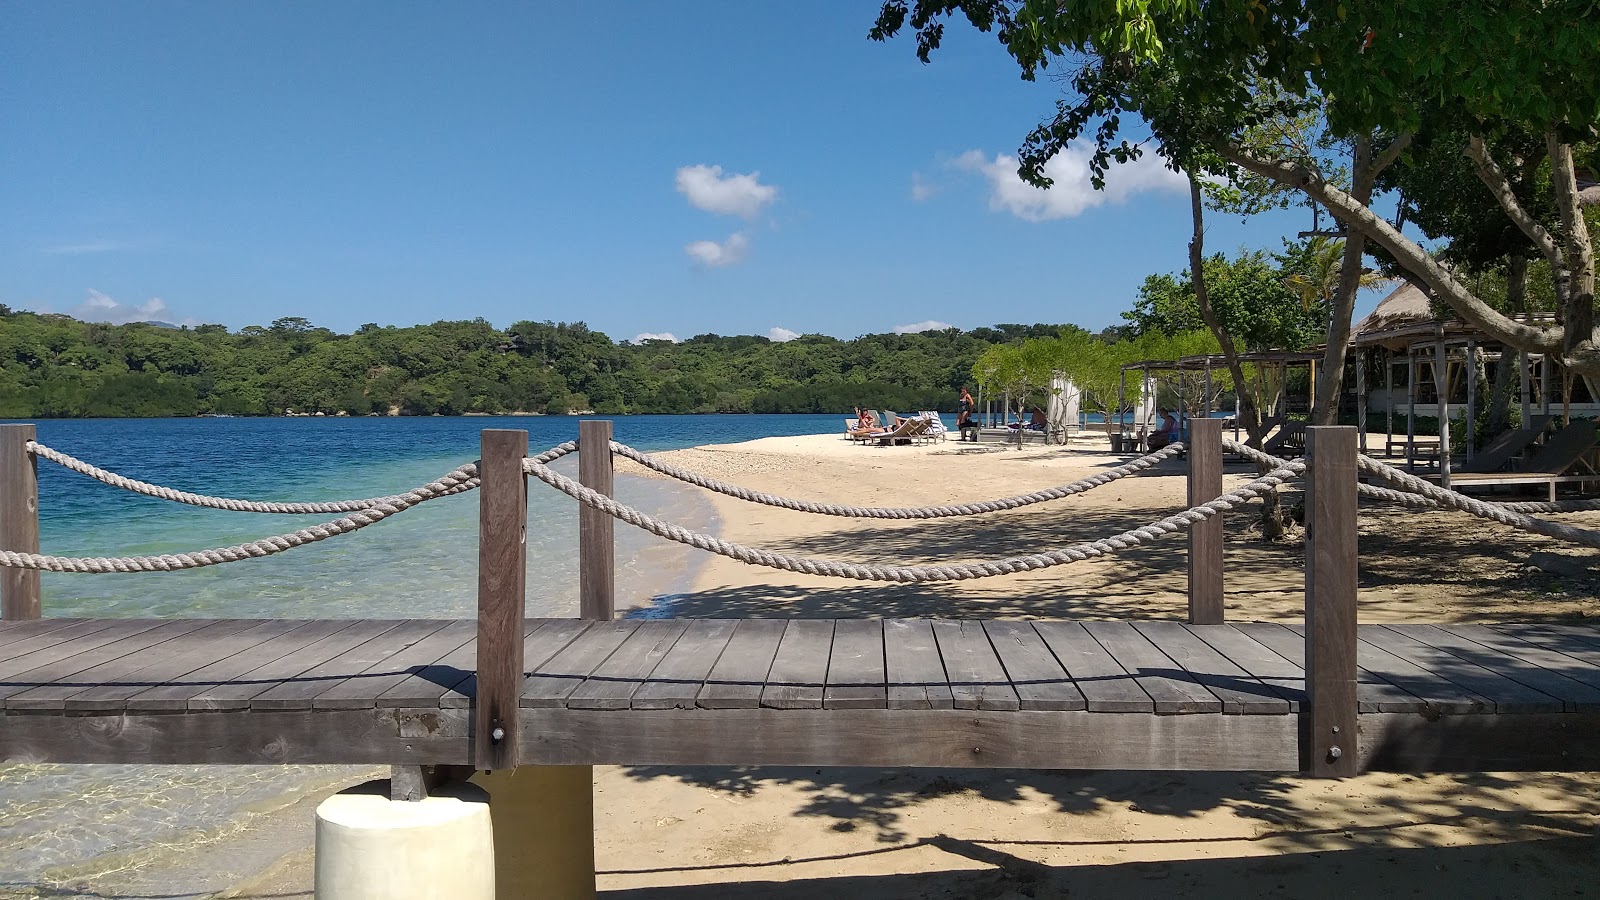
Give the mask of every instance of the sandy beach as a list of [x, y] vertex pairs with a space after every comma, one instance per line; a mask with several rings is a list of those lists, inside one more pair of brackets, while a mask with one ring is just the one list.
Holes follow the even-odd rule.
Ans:
[[[1592, 890], [1600, 870], [1600, 776], [1589, 774], [1368, 775], [1337, 783], [1280, 775], [1048, 771], [606, 767], [595, 769], [597, 853], [603, 896], [644, 900], [763, 897], [914, 898], [1349, 896], [1380, 892], [1395, 896], [1516, 897], [1577, 895]], [[1122, 556], [1019, 575], [931, 586], [889, 586], [792, 575], [711, 557], [675, 610], [679, 616], [969, 616], [1181, 619], [1185, 612], [1182, 535]], [[1363, 621], [1580, 621], [1600, 614], [1600, 576], [1578, 548], [1484, 524], [1465, 516], [1363, 507], [1360, 615]], [[1125, 461], [1097, 445], [1011, 449], [993, 445], [859, 446], [830, 435], [772, 439], [665, 453], [675, 464], [742, 485], [801, 499], [898, 506], [989, 499], [1069, 482]], [[810, 516], [713, 495], [723, 538], [793, 554], [895, 563], [991, 559], [1098, 537], [1150, 521], [1184, 505], [1183, 463], [1171, 461], [1147, 473], [1056, 502], [967, 519], [895, 522]], [[1227, 609], [1235, 621], [1302, 619], [1302, 546], [1262, 543], [1247, 509], [1227, 521]], [[309, 896], [309, 868], [303, 853], [233, 896]], [[1246, 468], [1229, 465], [1228, 487], [1249, 478]], [[1594, 527], [1600, 513], [1565, 517]]]

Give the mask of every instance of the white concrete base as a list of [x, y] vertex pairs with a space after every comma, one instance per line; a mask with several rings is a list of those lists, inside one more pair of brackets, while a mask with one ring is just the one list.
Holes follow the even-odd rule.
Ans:
[[442, 786], [424, 801], [390, 801], [388, 781], [372, 781], [328, 798], [318, 807], [315, 846], [315, 893], [317, 900], [495, 900], [494, 838], [487, 792], [473, 784], [459, 783]]

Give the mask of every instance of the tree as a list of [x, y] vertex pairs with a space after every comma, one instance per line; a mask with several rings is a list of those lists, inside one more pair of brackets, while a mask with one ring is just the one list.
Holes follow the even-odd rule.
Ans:
[[[1550, 354], [1576, 372], [1600, 373], [1600, 345], [1594, 329], [1594, 252], [1583, 210], [1600, 204], [1600, 187], [1578, 185], [1576, 167], [1600, 113], [1600, 22], [1589, 0], [1444, 6], [1430, 0], [1350, 0], [1336, 4], [1296, 0], [1227, 0], [1202, 6], [1189, 0], [1088, 0], [1084, 2], [977, 0], [889, 0], [869, 36], [883, 41], [911, 23], [924, 62], [941, 42], [945, 20], [960, 11], [978, 30], [995, 32], [1029, 80], [1054, 61], [1070, 64], [1073, 95], [1023, 143], [1020, 175], [1036, 186], [1049, 186], [1043, 164], [1072, 140], [1091, 138], [1097, 187], [1109, 164], [1139, 156], [1142, 147], [1123, 138], [1121, 116], [1135, 113], [1146, 121], [1168, 162], [1189, 172], [1233, 177], [1247, 173], [1321, 204], [1349, 229], [1343, 274], [1348, 283], [1358, 277], [1363, 246], [1369, 239], [1463, 318], [1510, 346]], [[1378, 179], [1418, 138], [1451, 121], [1470, 123], [1470, 134], [1453, 151], [1466, 153], [1501, 210], [1549, 259], [1564, 315], [1558, 327], [1518, 323], [1482, 301], [1452, 270], [1371, 209]], [[1521, 133], [1542, 138], [1550, 163], [1556, 216], [1543, 219], [1518, 201], [1490, 148], [1503, 135]], [[1251, 140], [1251, 129], [1265, 121], [1304, 114], [1316, 110], [1332, 138], [1351, 148], [1348, 189], [1313, 159]], [[1340, 378], [1354, 288], [1340, 291], [1329, 331], [1330, 383]]]

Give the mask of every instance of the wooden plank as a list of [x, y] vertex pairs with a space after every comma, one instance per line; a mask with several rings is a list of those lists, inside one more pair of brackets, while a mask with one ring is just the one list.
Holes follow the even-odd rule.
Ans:
[[1432, 673], [1436, 676], [1490, 702], [1494, 711], [1508, 713], [1562, 712], [1565, 707], [1563, 701], [1462, 658], [1454, 653], [1435, 647], [1396, 628], [1381, 626], [1364, 630], [1361, 637], [1365, 641]]
[[55, 617], [28, 620], [0, 621], [0, 648], [5, 648], [19, 641], [40, 636], [84, 620], [73, 618], [56, 618]]
[[[292, 679], [311, 672], [317, 667], [355, 647], [381, 636], [402, 623], [398, 621], [356, 620], [347, 624], [313, 622], [312, 626], [330, 626], [327, 633], [319, 638], [314, 631], [308, 632], [309, 642], [286, 653], [270, 642], [244, 658], [259, 665], [195, 692], [188, 697], [184, 709], [213, 711], [248, 709], [253, 698]], [[135, 709], [136, 698], [130, 698], [129, 709]]]
[[1193, 679], [1221, 701], [1223, 714], [1289, 714], [1289, 703], [1178, 622], [1150, 621], [1135, 623], [1135, 628], [1164, 654], [1186, 670]]
[[[34, 424], [0, 424], [0, 549], [35, 554], [40, 553], [38, 509], [37, 462], [27, 449], [27, 444], [37, 436]], [[40, 571], [0, 566], [0, 619], [8, 621], [38, 619], [41, 615]]]
[[312, 698], [312, 707], [318, 709], [354, 709], [377, 706], [377, 697], [412, 677], [418, 671], [474, 640], [479, 623], [469, 621], [432, 622], [438, 627], [422, 639], [405, 646], [364, 670], [341, 682], [333, 683]]
[[1292, 771], [1297, 763], [1297, 718], [1289, 716], [1164, 716], [1077, 711], [828, 709], [650, 710], [607, 711], [547, 709], [524, 711], [524, 765], [746, 765], [1049, 768], [1110, 770], [1241, 771]]
[[1355, 428], [1347, 426], [1315, 426], [1307, 428], [1305, 597], [1306, 633], [1305, 673], [1307, 694], [1303, 715], [1307, 720], [1301, 758], [1309, 775], [1326, 777], [1347, 777], [1356, 774], [1358, 763], [1358, 671], [1356, 589], [1357, 575], [1357, 492]]
[[[1219, 515], [1188, 526], [1188, 594], [1190, 623], [1210, 625], [1224, 623], [1224, 518]], [[1222, 420], [1209, 418], [1190, 419], [1189, 470], [1187, 484], [1189, 507], [1195, 507], [1221, 496], [1223, 483]]]
[[[1419, 711], [1425, 714], [1478, 714], [1492, 712], [1493, 707], [1489, 701], [1445, 680], [1428, 670], [1389, 652], [1366, 640], [1370, 627], [1363, 629], [1357, 647], [1359, 665], [1374, 676], [1398, 687], [1423, 702]], [[1396, 711], [1388, 708], [1380, 708], [1382, 712]], [[1298, 630], [1298, 626], [1291, 626], [1289, 630]]]
[[1212, 647], [1245, 672], [1271, 689], [1288, 703], [1291, 712], [1298, 712], [1304, 696], [1304, 674], [1301, 668], [1250, 637], [1231, 625], [1189, 626], [1189, 631]]
[[952, 695], [938, 646], [929, 619], [890, 619], [883, 622], [884, 634], [887, 690], [886, 706], [897, 709], [953, 709]]
[[364, 673], [443, 627], [443, 622], [428, 620], [405, 620], [386, 630], [382, 634], [348, 649], [342, 653], [250, 697], [251, 709], [312, 709], [317, 696], [355, 674]]
[[[528, 620], [532, 626], [524, 640], [524, 685], [528, 675], [546, 662], [585, 631], [592, 623], [581, 619], [552, 619]], [[439, 706], [447, 708], [466, 708], [472, 705], [476, 697], [476, 673], [441, 695], [438, 701]], [[476, 648], [475, 642], [470, 648], [475, 658]]]
[[[615, 559], [614, 521], [611, 516], [586, 504], [579, 504], [579, 578], [580, 614], [582, 618], [608, 621], [614, 618], [614, 597]], [[613, 423], [608, 420], [587, 420], [579, 422], [579, 483], [609, 497], [614, 494], [614, 469], [610, 445], [613, 435]]]
[[[100, 619], [102, 620], [77, 620], [62, 628], [49, 629], [33, 634], [29, 634], [5, 646], [0, 646], [0, 663], [90, 634], [104, 630], [122, 620]], [[41, 624], [51, 620], [24, 620], [18, 625]]]
[[1151, 698], [1157, 715], [1221, 713], [1222, 702], [1136, 630], [1130, 622], [1087, 622], [1084, 627], [1138, 683]]
[[532, 671], [523, 684], [519, 705], [525, 708], [564, 707], [568, 697], [631, 636], [640, 623], [635, 619], [592, 623], [574, 640], [549, 660]]
[[518, 734], [515, 725], [523, 676], [523, 623], [526, 616], [526, 558], [527, 486], [522, 462], [528, 456], [528, 434], [520, 430], [485, 429], [481, 432], [480, 485], [478, 492], [480, 522], [477, 609], [477, 670], [473, 765], [483, 770], [503, 770], [516, 766]]
[[826, 686], [823, 703], [825, 709], [881, 709], [887, 707], [887, 680], [883, 622], [877, 619], [843, 619], [835, 621], [832, 647], [826, 673]]
[[979, 620], [933, 620], [931, 624], [950, 682], [954, 708], [961, 709], [1018, 710], [1021, 702]]
[[1085, 697], [1087, 710], [1091, 712], [1154, 712], [1154, 702], [1137, 681], [1079, 622], [1041, 621], [1033, 625]]
[[[13, 696], [5, 703], [8, 708], [36, 711], [55, 710], [120, 709], [125, 697], [205, 663], [194, 663], [183, 669], [184, 661], [199, 656], [209, 663], [218, 657], [217, 643], [222, 639], [260, 624], [260, 620], [170, 620], [158, 629], [143, 633], [130, 648], [123, 641], [125, 655]], [[85, 694], [114, 697], [111, 701], [88, 706], [74, 701]]]
[[[82, 623], [84, 627], [73, 626], [51, 634], [66, 638], [52, 643], [47, 641], [29, 651], [0, 662], [0, 678], [15, 682], [34, 670], [60, 663], [78, 655], [93, 652], [99, 648], [125, 638], [153, 628], [160, 624], [160, 620], [124, 619]], [[99, 663], [95, 662], [81, 667], [77, 671]]]
[[[266, 688], [260, 679], [248, 676], [253, 673], [272, 674], [266, 667], [357, 624], [355, 620], [321, 620], [292, 623], [290, 629], [244, 651], [173, 679], [167, 684], [147, 689], [128, 698], [126, 708], [131, 712], [178, 711], [189, 709], [192, 701], [196, 701], [195, 709], [206, 709], [208, 701], [198, 700], [204, 695], [215, 695], [213, 699], [223, 709], [247, 708], [249, 694]], [[254, 690], [246, 693], [241, 687], [228, 689], [233, 694], [244, 694], [241, 700], [231, 701], [221, 697], [224, 687], [236, 680], [246, 681]], [[294, 675], [313, 664], [307, 661]]]
[[1519, 625], [1491, 625], [1497, 631], [1595, 665], [1600, 665], [1600, 637], [1593, 629], [1585, 627], [1545, 625]]
[[[1431, 709], [1426, 701], [1358, 666], [1357, 696], [1359, 713], [1396, 712], [1425, 712]], [[1283, 657], [1297, 667], [1303, 665], [1305, 652], [1303, 628], [1271, 623], [1239, 623], [1235, 627], [1242, 633]]]
[[[1600, 653], [1596, 654], [1596, 662], [1587, 662], [1541, 645], [1521, 640], [1515, 631], [1508, 633], [1506, 629], [1479, 625], [1452, 624], [1447, 626], [1438, 626], [1455, 637], [1471, 641], [1513, 657], [1525, 664], [1539, 667], [1593, 688], [1600, 688]], [[1581, 699], [1575, 698], [1575, 710], [1587, 709], [1589, 700], [1585, 694]]]
[[1510, 715], [1426, 716], [1407, 714], [1382, 714], [1361, 716], [1363, 769], [1377, 771], [1422, 772], [1536, 772], [1569, 771], [1592, 772], [1600, 769], [1600, 716], [1581, 713], [1547, 713]]
[[834, 626], [833, 620], [789, 620], [773, 661], [761, 698], [761, 705], [768, 708], [791, 709], [822, 708]]
[[0, 685], [0, 698], [4, 698], [6, 709], [33, 710], [61, 709], [65, 697], [101, 681], [117, 679], [131, 669], [141, 667], [152, 660], [142, 653], [165, 642], [203, 627], [206, 623], [202, 620], [145, 620], [149, 627], [139, 629], [101, 646], [62, 658], [19, 674]]
[[991, 620], [981, 623], [1018, 696], [1020, 709], [1061, 710], [1081, 710], [1086, 708], [1085, 698], [1030, 622]]
[[65, 708], [69, 711], [110, 711], [123, 709], [128, 699], [155, 687], [168, 684], [196, 670], [234, 656], [305, 624], [303, 620], [235, 620], [231, 629], [223, 622], [217, 629], [188, 635], [191, 644], [198, 636], [204, 640], [184, 652], [177, 652], [150, 666], [132, 673], [122, 684], [101, 685], [87, 689], [66, 699]]
[[625, 709], [630, 706], [633, 694], [649, 677], [686, 629], [687, 623], [682, 620], [649, 620], [641, 622], [625, 642], [567, 697], [567, 706], [574, 708], [597, 709]]
[[693, 709], [706, 680], [731, 639], [739, 623], [735, 620], [714, 620], [696, 619], [687, 621], [687, 627], [646, 680], [633, 694], [630, 704], [634, 709]]
[[784, 620], [768, 619], [751, 619], [740, 621], [732, 637], [710, 673], [696, 701], [697, 706], [712, 709], [755, 708], [759, 706], [763, 690], [786, 626]]

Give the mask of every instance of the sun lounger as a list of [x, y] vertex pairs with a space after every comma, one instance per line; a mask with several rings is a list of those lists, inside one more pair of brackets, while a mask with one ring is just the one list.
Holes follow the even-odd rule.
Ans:
[[1490, 441], [1456, 471], [1462, 473], [1492, 473], [1506, 468], [1544, 433], [1555, 417], [1547, 415], [1530, 416], [1527, 427], [1509, 430]]
[[937, 411], [923, 411], [920, 415], [923, 420], [927, 422], [927, 427], [922, 437], [930, 442], [946, 440], [948, 431]]
[[891, 446], [902, 443], [909, 444], [926, 429], [927, 423], [920, 418], [904, 419], [900, 425], [888, 432], [878, 436], [877, 446]]
[[[1556, 499], [1557, 483], [1580, 483], [1600, 480], [1600, 476], [1584, 462], [1584, 456], [1600, 442], [1595, 422], [1580, 420], [1560, 429], [1532, 454], [1522, 466], [1512, 471], [1483, 473], [1465, 472], [1451, 475], [1451, 488], [1459, 490], [1490, 486], [1524, 484], [1547, 484], [1551, 502]], [[1586, 474], [1573, 471], [1580, 466], [1589, 470]]]
[[1277, 432], [1262, 446], [1265, 453], [1284, 458], [1292, 458], [1304, 455], [1306, 438], [1305, 423], [1297, 421], [1288, 421], [1283, 423]]

